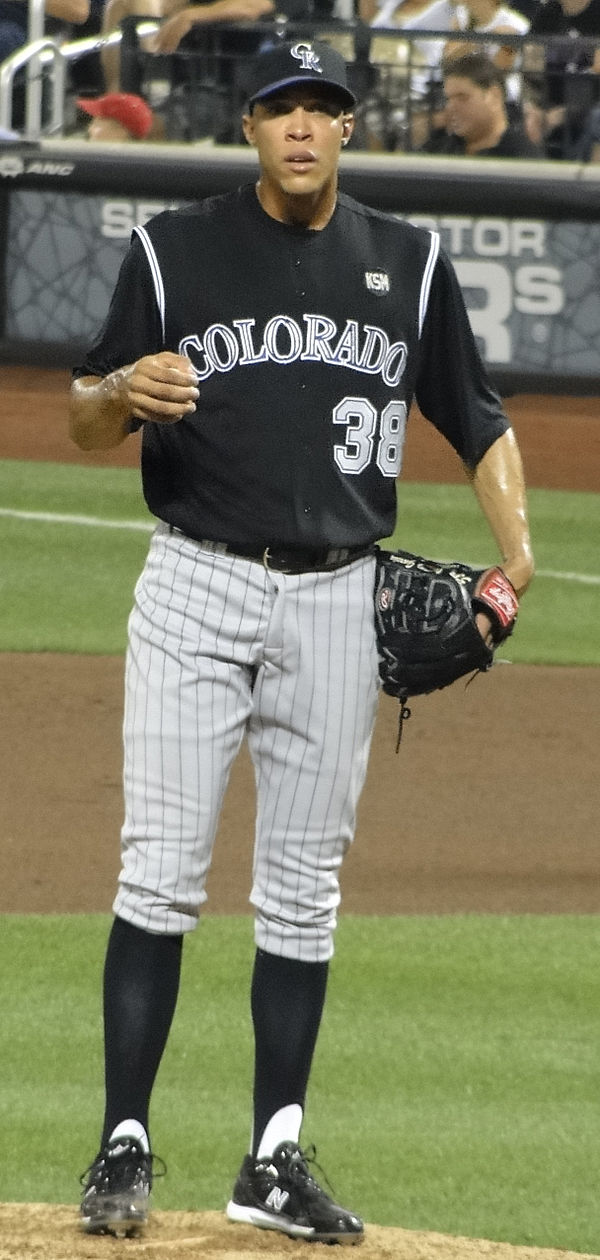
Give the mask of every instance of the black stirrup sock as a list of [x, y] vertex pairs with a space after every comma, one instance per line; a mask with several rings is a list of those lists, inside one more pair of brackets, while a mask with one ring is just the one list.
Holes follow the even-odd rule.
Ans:
[[115, 918], [109, 938], [104, 971], [104, 1015], [106, 1108], [101, 1146], [104, 1146], [117, 1124], [126, 1119], [137, 1119], [148, 1130], [148, 1116], [151, 1092], [169, 1033], [178, 995], [183, 937], [152, 934]]
[[255, 959], [251, 991], [251, 1007], [254, 1030], [255, 1048], [253, 1154], [257, 1152], [261, 1137], [269, 1120], [280, 1108], [296, 1103], [303, 1108], [310, 1071], [324, 1004], [329, 964], [303, 962], [276, 956], [257, 949]]

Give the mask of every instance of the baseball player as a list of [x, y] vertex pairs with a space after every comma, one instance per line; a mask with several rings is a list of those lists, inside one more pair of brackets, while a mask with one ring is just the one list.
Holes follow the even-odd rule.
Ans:
[[364, 1232], [360, 1216], [334, 1203], [313, 1175], [300, 1139], [306, 1090], [323, 1008], [339, 896], [338, 871], [354, 833], [357, 804], [364, 781], [378, 693], [373, 597], [375, 540], [392, 534], [406, 418], [413, 395], [465, 464], [497, 540], [505, 572], [518, 592], [527, 586], [532, 568], [521, 462], [514, 436], [478, 356], [455, 275], [435, 233], [414, 228], [337, 192], [339, 151], [352, 135], [354, 102], [343, 59], [325, 43], [277, 43], [252, 65], [243, 133], [258, 154], [258, 182], [156, 218], [135, 230], [100, 337], [74, 376], [70, 433], [83, 450], [114, 447], [141, 425], [144, 496], [157, 521], [130, 618], [125, 690], [122, 864], [104, 973], [106, 1111], [98, 1154], [88, 1172], [81, 1207], [81, 1225], [89, 1232], [133, 1233], [146, 1221], [153, 1166], [148, 1114], [151, 1094], [176, 1004], [183, 936], [198, 923], [221, 804], [232, 762], [246, 736], [257, 776], [257, 811], [252, 890], [256, 948], [251, 990], [255, 1051], [251, 1140], [227, 1206], [228, 1218], [308, 1240], [359, 1242]]

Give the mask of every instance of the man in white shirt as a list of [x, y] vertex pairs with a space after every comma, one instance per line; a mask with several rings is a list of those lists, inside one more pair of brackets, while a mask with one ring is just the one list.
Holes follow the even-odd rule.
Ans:
[[[389, 29], [395, 26], [404, 31], [446, 31], [524, 35], [529, 29], [529, 20], [499, 0], [462, 0], [461, 4], [448, 0], [435, 0], [417, 13], [402, 19], [403, 5], [398, 6], [398, 0], [384, 0], [370, 24], [375, 29]], [[436, 90], [441, 99], [442, 61], [454, 55], [463, 55], [471, 51], [485, 51], [503, 72], [517, 66], [519, 59], [518, 49], [500, 44], [470, 44], [464, 39], [451, 41], [432, 39], [410, 40], [410, 120], [411, 148], [419, 148], [425, 142], [429, 129], [431, 112], [436, 105]], [[520, 96], [520, 75], [516, 72], [509, 75], [506, 82], [506, 94], [508, 102], [517, 102]], [[416, 64], [425, 68], [412, 69]]]

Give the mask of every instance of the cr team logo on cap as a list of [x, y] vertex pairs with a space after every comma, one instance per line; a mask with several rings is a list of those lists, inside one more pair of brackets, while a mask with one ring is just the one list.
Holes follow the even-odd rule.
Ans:
[[245, 83], [248, 105], [252, 106], [266, 97], [285, 90], [296, 84], [317, 84], [323, 89], [331, 89], [332, 95], [345, 109], [352, 109], [356, 103], [356, 97], [348, 85], [346, 63], [341, 54], [325, 41], [320, 42], [309, 37], [271, 46], [258, 54], [250, 66]]
[[299, 61], [303, 70], [316, 72], [322, 75], [323, 71], [320, 62], [320, 58], [311, 45], [307, 43], [297, 43], [290, 50], [292, 57]]

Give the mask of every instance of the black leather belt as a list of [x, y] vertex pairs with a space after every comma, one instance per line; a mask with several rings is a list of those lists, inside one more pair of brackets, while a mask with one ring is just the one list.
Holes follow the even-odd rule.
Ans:
[[[346, 565], [371, 553], [374, 547], [370, 544], [347, 548], [317, 548], [299, 549], [268, 545], [261, 549], [257, 548], [250, 551], [237, 545], [211, 540], [200, 540], [200, 546], [217, 554], [226, 554], [261, 564], [267, 569], [291, 575], [295, 575], [310, 572], [331, 571]], [[181, 533], [176, 527], [171, 526], [169, 530], [173, 533]]]
[[251, 553], [227, 546], [227, 554], [236, 554], [242, 558], [261, 563], [268, 569], [291, 575], [309, 572], [330, 571], [344, 566], [366, 555], [373, 549], [365, 545], [352, 548], [287, 549], [268, 545], [261, 554]]

